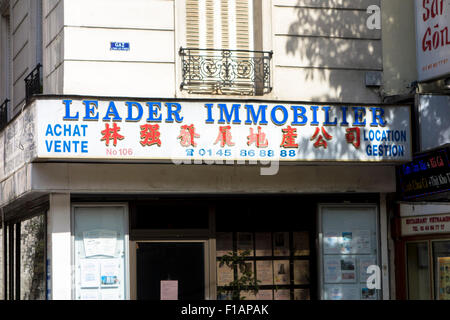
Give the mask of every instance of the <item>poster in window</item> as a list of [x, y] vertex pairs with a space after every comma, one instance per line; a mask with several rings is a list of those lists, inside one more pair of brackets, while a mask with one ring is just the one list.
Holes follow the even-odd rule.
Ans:
[[288, 256], [290, 255], [289, 244], [289, 233], [287, 232], [275, 232], [273, 236], [274, 256]]
[[450, 257], [438, 257], [438, 273], [439, 279], [438, 277], [439, 283], [439, 300], [450, 300]]
[[217, 257], [221, 257], [233, 251], [233, 240], [232, 233], [221, 232], [216, 234], [216, 255]]
[[102, 259], [101, 262], [101, 283], [102, 287], [115, 287], [119, 286], [120, 280], [119, 281], [120, 269], [120, 259]]
[[80, 286], [83, 288], [96, 288], [100, 286], [100, 263], [98, 259], [80, 259], [80, 275], [81, 281]]
[[256, 261], [257, 279], [257, 280], [262, 281], [258, 284], [260, 285], [273, 285], [274, 282], [273, 277], [273, 264], [271, 260], [265, 260], [263, 261]]
[[273, 294], [272, 290], [259, 290], [257, 294], [256, 295], [256, 300], [273, 300]]
[[227, 266], [228, 265], [224, 264], [221, 266], [219, 261], [217, 261], [217, 285], [220, 286], [226, 286], [231, 282], [234, 280], [234, 273], [232, 268]]
[[359, 256], [359, 264], [360, 278], [360, 282], [364, 282], [365, 283], [370, 275], [367, 272], [368, 267], [372, 265], [376, 265], [376, 257], [374, 256]]
[[108, 230], [102, 230], [99, 229], [83, 232], [83, 240], [85, 252], [85, 257], [90, 257], [100, 255], [114, 257], [116, 251], [117, 233], [116, 231]]
[[370, 254], [371, 252], [371, 237], [370, 230], [359, 230], [355, 232], [356, 242], [356, 248], [355, 253], [362, 254]]
[[341, 244], [342, 238], [341, 234], [339, 232], [331, 231], [332, 232], [328, 232], [324, 233], [323, 241], [324, 251], [325, 254], [336, 254], [340, 253]]
[[272, 240], [271, 233], [265, 232], [257, 232], [259, 233], [255, 233], [255, 240], [256, 256], [271, 256], [272, 254]]
[[349, 257], [341, 256], [340, 262], [341, 268], [341, 282], [345, 282], [352, 283], [356, 282], [356, 259], [353, 257]]
[[290, 284], [290, 275], [289, 260], [275, 260], [273, 261], [274, 265], [274, 276], [275, 284], [278, 285], [286, 285]]
[[303, 285], [309, 284], [309, 261], [307, 260], [295, 260], [294, 263], [294, 284]]
[[360, 300], [360, 292], [359, 294], [360, 289], [359, 286], [356, 287], [352, 285], [338, 284], [334, 284], [332, 285], [325, 285], [325, 300]]
[[361, 300], [377, 300], [377, 296], [376, 289], [370, 289], [364, 284], [362, 284], [361, 287]]
[[294, 300], [310, 300], [310, 298], [309, 289], [294, 289]]
[[325, 283], [337, 283], [341, 282], [341, 267], [340, 256], [330, 255], [328, 256], [324, 256], [324, 279]]
[[342, 232], [340, 253], [343, 254], [348, 254], [352, 253], [353, 249], [353, 233], [351, 232]]
[[254, 255], [253, 246], [253, 235], [252, 233], [244, 232], [238, 232], [237, 235], [237, 247], [239, 254], [241, 254], [246, 251], [250, 251], [250, 255], [248, 256], [252, 256]]
[[277, 289], [279, 290], [274, 290], [274, 300], [290, 300], [290, 290], [288, 289]]
[[309, 233], [307, 232], [295, 232], [294, 231], [293, 236], [294, 256], [307, 256], [310, 254], [309, 243]]

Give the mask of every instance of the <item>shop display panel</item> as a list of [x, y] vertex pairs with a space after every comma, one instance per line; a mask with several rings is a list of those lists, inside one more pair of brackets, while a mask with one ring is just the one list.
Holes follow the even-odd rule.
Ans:
[[[225, 254], [242, 254], [246, 249], [250, 252], [245, 261], [245, 268], [250, 268], [258, 281], [259, 290], [256, 294], [252, 291], [241, 291], [241, 297], [247, 300], [310, 300], [310, 264], [309, 231], [299, 232], [218, 232], [216, 236], [217, 278], [218, 291], [224, 288], [232, 281], [243, 275], [243, 269], [236, 266], [234, 270], [224, 265], [220, 266], [220, 258]], [[231, 299], [226, 294], [218, 294], [218, 299]]]
[[367, 272], [369, 266], [378, 266], [377, 215], [375, 207], [341, 206], [324, 206], [321, 211], [322, 233], [321, 253], [322, 269], [322, 299], [329, 300], [376, 300], [380, 298], [379, 290], [369, 288], [366, 281], [370, 275]]

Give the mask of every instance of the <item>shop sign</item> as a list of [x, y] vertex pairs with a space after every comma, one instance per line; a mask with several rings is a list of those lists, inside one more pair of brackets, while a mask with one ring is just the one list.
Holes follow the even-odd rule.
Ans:
[[407, 200], [437, 193], [445, 192], [450, 190], [450, 171], [449, 148], [447, 147], [415, 156], [413, 161], [402, 165], [397, 168], [398, 190], [402, 199]]
[[419, 81], [423, 81], [442, 76], [450, 73], [450, 36], [449, 32], [450, 22], [450, 2], [443, 0], [415, 0], [416, 10], [416, 39], [417, 65]]
[[401, 228], [402, 236], [408, 236], [425, 234], [440, 233], [450, 233], [450, 213], [445, 215], [422, 216], [416, 217], [408, 217], [402, 218], [401, 223]]
[[153, 160], [158, 161], [198, 161], [210, 161], [214, 163], [238, 161], [311, 161], [402, 162], [411, 160], [410, 109], [406, 106], [353, 106], [294, 104], [253, 103], [244, 101], [224, 102], [201, 102], [183, 101], [171, 102], [155, 100], [142, 101], [54, 100], [36, 100], [37, 114], [38, 158], [49, 159]]

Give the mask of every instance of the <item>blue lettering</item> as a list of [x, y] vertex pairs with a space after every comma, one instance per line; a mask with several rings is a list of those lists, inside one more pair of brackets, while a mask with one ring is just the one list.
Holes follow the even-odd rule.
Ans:
[[[373, 107], [372, 109], [371, 107], [372, 115], [372, 121], [371, 126], [378, 126], [378, 124], [382, 127], [384, 127], [386, 125], [386, 121], [384, 119], [384, 109], [379, 107]], [[377, 121], [378, 119], [378, 123]]]
[[50, 123], [47, 127], [46, 134], [44, 135], [48, 136], [51, 135], [49, 136], [53, 136], [53, 133], [51, 124]]
[[214, 119], [212, 117], [212, 110], [213, 104], [205, 104], [205, 106], [207, 109], [207, 117], [206, 122], [207, 124], [212, 123], [214, 123]]
[[[62, 135], [61, 128], [62, 130], [62, 126], [59, 124], [58, 124], [54, 126], [54, 130], [55, 136], [60, 136]], [[59, 131], [56, 130], [59, 128]]]
[[[160, 113], [158, 118], [158, 110], [161, 111], [161, 103], [159, 102], [147, 102], [146, 105], [148, 106], [149, 112], [149, 116], [147, 120], [147, 122], [159, 122], [162, 120], [162, 116]], [[156, 106], [157, 108], [158, 109], [154, 109], [153, 106]]]
[[[271, 118], [273, 122], [277, 125], [284, 125], [286, 122], [288, 117], [288, 113], [286, 108], [285, 107], [281, 105], [278, 105], [274, 107], [271, 112]], [[277, 110], [281, 110], [283, 113], [283, 119], [284, 120], [280, 121], [276, 118], [276, 112]]]
[[310, 107], [313, 112], [313, 119], [310, 124], [315, 126], [318, 125], [319, 125], [319, 123], [317, 119], [317, 116], [318, 106], [312, 106]]
[[365, 126], [366, 124], [366, 120], [364, 119], [366, 112], [365, 108], [363, 107], [353, 107], [354, 113], [354, 119], [353, 126]]
[[114, 118], [113, 117], [113, 121], [122, 121], [122, 118], [120, 117], [114, 102], [112, 100], [109, 104], [105, 117], [104, 116], [103, 121], [111, 121], [110, 115], [112, 114]]
[[65, 117], [64, 115], [63, 120], [78, 120], [79, 118], [79, 113], [77, 112], [75, 116], [71, 116], [70, 113], [70, 106], [72, 102], [72, 100], [63, 100], [63, 104], [65, 104]]
[[342, 126], [347, 126], [350, 124], [347, 121], [347, 115], [348, 107], [344, 106], [342, 108], [341, 106], [342, 114], [342, 122], [339, 124]]
[[[171, 123], [174, 121], [173, 117], [171, 116], [175, 116], [175, 121], [179, 123], [183, 121], [184, 117], [181, 117], [180, 114], [182, 108], [180, 104], [178, 103], [166, 103], [167, 110], [168, 114], [166, 121], [166, 122]], [[175, 106], [175, 110], [172, 109], [173, 106]]]
[[96, 109], [98, 109], [98, 101], [85, 100], [84, 99], [83, 104], [85, 104], [85, 117], [82, 119], [85, 121], [89, 121], [98, 120], [99, 118], [98, 112], [96, 112]]
[[[269, 123], [266, 119], [266, 113], [267, 105], [259, 105], [257, 115], [255, 112], [253, 105], [246, 105], [244, 106], [247, 110], [247, 119], [245, 122], [245, 124], [249, 125], [253, 124], [257, 125], [260, 116], [261, 114], [261, 119], [259, 122], [260, 125], [265, 125]], [[253, 122], [249, 119], [252, 118]]]
[[322, 107], [322, 111], [323, 110], [325, 114], [325, 118], [324, 125], [327, 126], [333, 126], [337, 125], [337, 120], [336, 116], [335, 119], [333, 122], [330, 122], [329, 116], [330, 118], [330, 107], [326, 106], [328, 107]]
[[82, 141], [81, 144], [81, 152], [84, 153], [88, 153], [88, 141]]
[[[292, 123], [292, 125], [304, 125], [307, 123], [308, 119], [305, 114], [306, 114], [306, 108], [302, 106], [291, 106], [292, 111], [293, 109], [294, 115], [294, 120]], [[300, 123], [298, 120], [298, 119], [300, 116], [302, 120]], [[299, 111], [300, 109], [300, 113]]]
[[[128, 115], [126, 119], [125, 119], [126, 121], [135, 122], [140, 121], [143, 115], [143, 108], [141, 104], [137, 102], [126, 102], [126, 103], [128, 110]], [[133, 117], [133, 107], [136, 107], [138, 111], [138, 115], [135, 117]]]
[[[239, 118], [239, 110], [241, 105], [239, 104], [233, 104], [233, 105], [230, 112], [228, 112], [227, 105], [225, 104], [218, 104], [218, 105], [220, 109], [220, 118], [218, 121], [219, 124], [224, 124], [226, 118], [226, 123], [229, 124], [232, 121], [232, 123], [235, 124], [240, 124], [241, 122]], [[233, 122], [232, 117], [232, 116], [234, 112], [234, 118]], [[225, 115], [225, 120], [224, 118]]]

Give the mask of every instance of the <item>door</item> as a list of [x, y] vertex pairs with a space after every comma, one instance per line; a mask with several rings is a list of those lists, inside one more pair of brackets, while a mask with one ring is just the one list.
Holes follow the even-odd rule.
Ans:
[[167, 243], [158, 243], [138, 242], [136, 251], [137, 273], [137, 299], [142, 300], [161, 300], [161, 281], [170, 280], [178, 281], [178, 300], [205, 300], [205, 276], [204, 243], [175, 243], [171, 242]]

